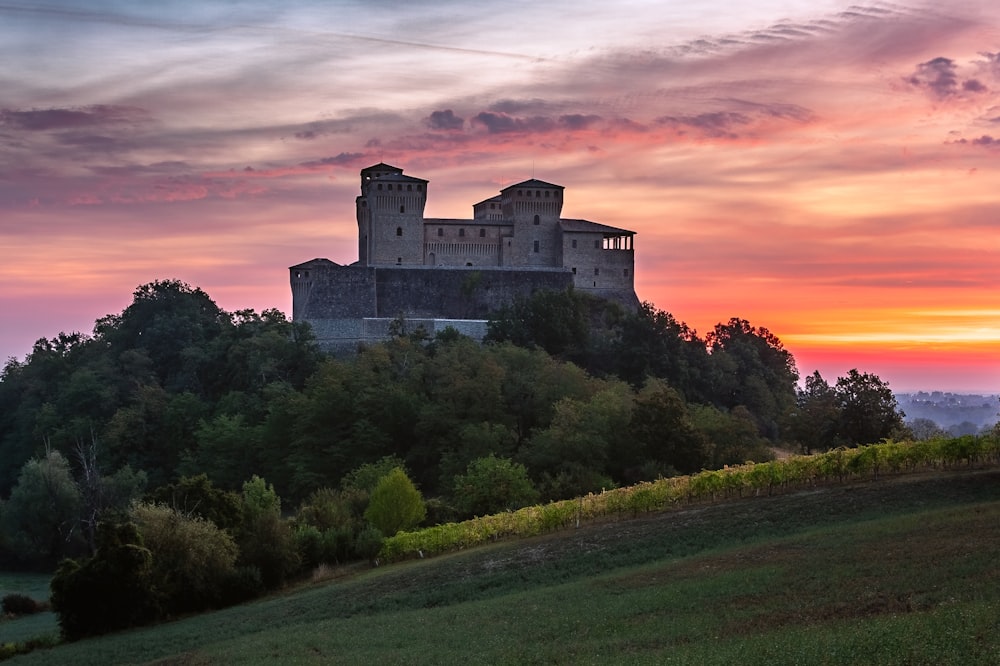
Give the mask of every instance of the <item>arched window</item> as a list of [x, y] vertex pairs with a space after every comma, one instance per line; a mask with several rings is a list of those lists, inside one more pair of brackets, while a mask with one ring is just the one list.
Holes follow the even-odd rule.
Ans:
[[540, 219], [539, 215], [535, 215], [533, 219], [533, 224], [537, 226], [538, 225], [540, 224]]
[[408, 184], [407, 187], [407, 191], [412, 191], [412, 184]]
[[397, 227], [396, 231], [396, 235], [397, 237], [401, 237], [403, 235], [403, 231], [401, 227]]

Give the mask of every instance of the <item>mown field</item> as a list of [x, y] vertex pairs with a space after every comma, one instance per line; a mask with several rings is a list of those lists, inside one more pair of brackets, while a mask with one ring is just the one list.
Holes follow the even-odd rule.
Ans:
[[256, 603], [144, 629], [39, 651], [13, 659], [11, 663], [96, 664], [456, 664], [997, 664], [1000, 654], [1000, 470], [937, 472], [840, 485], [832, 484], [791, 494], [694, 505], [633, 520], [609, 521], [529, 539], [499, 543], [449, 555], [373, 569], [356, 568], [338, 572], [338, 579], [302, 586]]

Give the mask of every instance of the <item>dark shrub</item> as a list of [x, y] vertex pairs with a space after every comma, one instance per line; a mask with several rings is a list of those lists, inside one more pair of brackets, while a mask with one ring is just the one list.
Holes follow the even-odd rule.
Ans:
[[221, 603], [225, 606], [234, 605], [248, 601], [261, 595], [264, 591], [264, 585], [259, 568], [252, 566], [238, 566], [221, 581]]
[[17, 616], [38, 613], [45, 609], [45, 604], [38, 602], [31, 598], [25, 595], [14, 593], [3, 596], [2, 603], [2, 607], [3, 613]]

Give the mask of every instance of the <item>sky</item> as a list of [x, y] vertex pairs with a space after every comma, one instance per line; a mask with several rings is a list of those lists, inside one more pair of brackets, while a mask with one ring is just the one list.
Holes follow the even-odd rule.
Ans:
[[90, 333], [96, 319], [127, 308], [136, 286], [174, 278], [205, 290], [224, 310], [291, 308], [288, 267], [319, 256], [347, 264], [358, 259], [354, 207], [361, 168], [383, 161], [429, 181], [427, 217], [472, 217], [471, 205], [532, 176], [566, 187], [563, 215], [635, 230], [637, 295], [704, 334], [735, 316], [771, 330], [792, 353], [803, 377], [817, 370], [831, 383], [852, 368], [877, 374], [896, 391], [1000, 392], [1000, 8], [994, 0], [852, 3], [829, 0], [633, 0], [603, 1], [290, 1], [36, 2], [0, 0], [0, 359], [24, 359], [37, 339], [74, 331]]

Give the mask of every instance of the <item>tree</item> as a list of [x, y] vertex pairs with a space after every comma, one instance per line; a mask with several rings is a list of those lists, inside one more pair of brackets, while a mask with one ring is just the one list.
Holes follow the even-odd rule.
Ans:
[[8, 547], [16, 559], [37, 564], [53, 564], [61, 558], [74, 553], [82, 543], [80, 525], [81, 493], [72, 476], [68, 461], [57, 451], [49, 451], [44, 457], [28, 461], [22, 468], [21, 473], [8, 501], [3, 504], [2, 527], [7, 536]]
[[837, 390], [826, 382], [817, 370], [805, 379], [805, 387], [797, 392], [795, 409], [791, 411], [788, 421], [788, 437], [797, 442], [803, 454], [809, 454], [815, 451], [826, 451], [843, 444], [840, 434], [841, 408]]
[[918, 417], [906, 423], [913, 435], [914, 439], [920, 441], [933, 439], [947, 436], [947, 433], [932, 419], [922, 417]]
[[273, 486], [260, 477], [255, 475], [243, 485], [243, 524], [238, 534], [237, 540], [240, 550], [240, 564], [251, 566], [257, 569], [265, 586], [271, 588], [280, 586], [301, 565], [291, 527], [281, 517], [281, 499], [274, 490]]
[[201, 517], [186, 515], [169, 506], [141, 503], [131, 509], [131, 517], [138, 526], [145, 546], [151, 553], [151, 581], [160, 597], [163, 610], [171, 614], [199, 611], [222, 605], [224, 586], [233, 574], [238, 550], [233, 538], [213, 523]]
[[426, 517], [426, 509], [422, 496], [402, 468], [396, 467], [380, 480], [372, 492], [370, 501], [364, 515], [366, 519], [384, 535], [390, 537], [401, 531], [415, 528]]
[[755, 418], [761, 434], [773, 440], [778, 439], [778, 420], [794, 406], [798, 376], [794, 359], [777, 337], [765, 328], [752, 326], [748, 321], [733, 317], [727, 324], [718, 324], [705, 340], [711, 353], [712, 402], [720, 407], [731, 409], [739, 405], [746, 407]]
[[468, 466], [466, 473], [455, 477], [454, 486], [455, 506], [467, 515], [487, 515], [504, 511], [512, 510], [533, 504], [538, 500], [539, 494], [530, 481], [526, 467], [507, 458], [498, 458], [491, 454], [473, 461]]
[[846, 377], [838, 378], [835, 388], [841, 412], [840, 424], [842, 434], [848, 444], [870, 444], [906, 433], [903, 419], [904, 415], [899, 409], [895, 398], [887, 383], [883, 382], [876, 374], [859, 373], [857, 369], [851, 369]]
[[81, 562], [69, 559], [61, 563], [51, 583], [51, 601], [53, 609], [58, 615], [62, 634], [69, 641], [145, 624], [156, 619], [160, 612], [152, 577], [152, 557], [134, 523], [108, 522], [100, 524], [97, 537], [97, 551], [95, 555]]
[[678, 391], [689, 401], [702, 402], [707, 400], [707, 370], [708, 356], [705, 344], [686, 324], [677, 320], [671, 313], [656, 309], [651, 303], [643, 302], [637, 312], [626, 315], [620, 323], [620, 334], [612, 356], [616, 359], [616, 371], [619, 377], [636, 387], [641, 387], [648, 377], [663, 379]]
[[[706, 466], [709, 459], [706, 437], [695, 429], [691, 420], [688, 407], [679, 392], [660, 379], [650, 378], [636, 396], [629, 429], [631, 437], [637, 448], [635, 459], [632, 463], [636, 470], [631, 476], [638, 474], [643, 477], [674, 474], [679, 473], [688, 474], [696, 472]], [[626, 481], [651, 480], [648, 478], [625, 478]], [[646, 473], [638, 472], [644, 468]]]
[[186, 516], [199, 517], [212, 522], [221, 529], [234, 533], [240, 529], [243, 521], [243, 499], [240, 494], [215, 487], [205, 473], [194, 476], [181, 477], [177, 482], [159, 487], [150, 496], [154, 503], [165, 505]]

